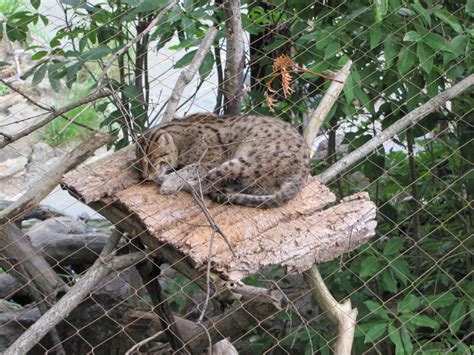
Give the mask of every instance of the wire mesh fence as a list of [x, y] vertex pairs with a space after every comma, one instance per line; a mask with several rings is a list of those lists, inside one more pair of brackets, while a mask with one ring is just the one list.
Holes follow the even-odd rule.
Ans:
[[[353, 354], [472, 353], [472, 278], [473, 112], [469, 88], [472, 84], [472, 1], [421, 2], [396, 0], [310, 3], [301, 1], [238, 2], [74, 1], [50, 2], [7, 0], [0, 4], [2, 45], [0, 96], [0, 187], [0, 293], [1, 303], [0, 348], [7, 353], [127, 354], [138, 353], [181, 353]], [[267, 115], [288, 122], [307, 138], [308, 125], [319, 120], [317, 136], [309, 140], [311, 175], [316, 177], [375, 138], [385, 137], [368, 154], [347, 164], [346, 168], [325, 181], [327, 191], [313, 177], [294, 199], [277, 208], [244, 207], [202, 197], [197, 190], [162, 196], [158, 183], [143, 181], [136, 167], [134, 143], [146, 130], [158, 126], [169, 112], [176, 118], [203, 111], [193, 125], [204, 130], [202, 142], [191, 141], [179, 146], [180, 156], [198, 155], [213, 167], [234, 157], [237, 138], [230, 144], [208, 145], [210, 132], [218, 131], [219, 138], [259, 129], [234, 120], [235, 106], [245, 115]], [[253, 180], [252, 190], [258, 195], [270, 195], [261, 182], [273, 176], [288, 150], [292, 133], [287, 126], [271, 126], [289, 145], [283, 146], [260, 132], [259, 147], [271, 152], [266, 166], [241, 166], [249, 176], [213, 186], [225, 196], [249, 193], [244, 181]], [[101, 140], [90, 132], [112, 133], [103, 152], [61, 179], [63, 191], [56, 189], [43, 201], [46, 182], [59, 182], [58, 170], [69, 162], [72, 168], [93, 154], [92, 146]], [[415, 123], [389, 134], [388, 130], [428, 102], [433, 104]], [[172, 166], [180, 189], [188, 190], [194, 175], [179, 176], [181, 166]], [[340, 305], [328, 307], [320, 298], [326, 286]], [[443, 99], [443, 93], [470, 78], [462, 93]], [[219, 127], [207, 121], [210, 112], [226, 117]], [[315, 117], [324, 100], [333, 101], [323, 116]], [[373, 231], [370, 200], [377, 208], [377, 227]], [[338, 74], [350, 60], [349, 75], [340, 83]], [[341, 339], [349, 339], [349, 350], [341, 350]], [[346, 323], [337, 320], [333, 309], [339, 309]], [[60, 108], [81, 99], [73, 110]], [[340, 85], [340, 96], [330, 89]], [[323, 282], [314, 286], [320, 272]], [[103, 97], [90, 98], [98, 90]]]

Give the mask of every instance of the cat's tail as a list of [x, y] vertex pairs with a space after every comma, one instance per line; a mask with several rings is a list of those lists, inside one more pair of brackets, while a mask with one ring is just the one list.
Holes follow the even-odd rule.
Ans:
[[308, 176], [303, 177], [298, 175], [294, 175], [287, 182], [283, 183], [279, 191], [273, 194], [263, 195], [256, 195], [241, 193], [228, 193], [216, 191], [210, 191], [208, 194], [211, 199], [217, 202], [222, 203], [234, 204], [252, 207], [263, 208], [272, 208], [281, 206], [288, 201], [296, 196], [306, 181]]

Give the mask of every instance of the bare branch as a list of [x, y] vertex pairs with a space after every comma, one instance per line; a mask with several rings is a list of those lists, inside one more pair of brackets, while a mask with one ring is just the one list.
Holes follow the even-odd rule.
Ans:
[[227, 43], [225, 75], [223, 86], [224, 96], [224, 113], [234, 115], [240, 114], [240, 106], [243, 95], [243, 82], [244, 56], [244, 43], [242, 23], [240, 12], [241, 8], [239, 0], [224, 0], [223, 3], [225, 27], [225, 32]]
[[307, 282], [310, 286], [314, 297], [323, 310], [327, 311], [327, 315], [333, 323], [337, 325], [338, 331], [338, 335], [334, 352], [335, 355], [350, 355], [354, 336], [357, 315], [358, 313], [357, 309], [352, 309], [350, 300], [348, 299], [341, 304], [337, 302], [331, 294], [324, 282], [319, 272], [319, 271], [315, 264], [311, 269], [305, 272], [304, 276]]
[[326, 117], [338, 98], [349, 76], [352, 63], [352, 61], [348, 60], [341, 70], [337, 73], [327, 91], [318, 105], [316, 109], [311, 112], [308, 119], [308, 123], [303, 134], [305, 140], [310, 147], [312, 146], [318, 132]]
[[155, 339], [161, 335], [166, 331], [162, 330], [153, 335], [139, 342], [129, 349], [125, 354], [126, 355], [130, 355], [137, 351], [144, 345]]
[[188, 85], [193, 78], [202, 63], [212, 44], [217, 33], [217, 27], [211, 27], [206, 34], [193, 59], [189, 65], [182, 70], [174, 87], [161, 122], [167, 122], [172, 120], [175, 113], [183, 92], [186, 85]]
[[101, 73], [97, 82], [97, 88], [100, 88], [101, 84], [104, 79], [107, 72], [110, 68], [114, 61], [123, 54], [131, 47], [138, 42], [155, 27], [158, 22], [163, 18], [166, 13], [179, 3], [179, 0], [172, 0], [172, 2], [163, 9], [149, 24], [146, 28], [118, 51], [115, 53], [113, 55], [104, 67]]
[[24, 98], [29, 102], [38, 107], [44, 110], [49, 112], [53, 110], [52, 109], [51, 107], [47, 107], [40, 104], [36, 101], [32, 99], [27, 95], [20, 90], [14, 87], [13, 85], [6, 81], [0, 78], [0, 83], [1, 83], [6, 86], [13, 91], [20, 95]]
[[107, 134], [95, 134], [80, 144], [74, 149], [68, 153], [41, 178], [39, 183], [33, 186], [20, 198], [12, 204], [0, 212], [0, 226], [8, 221], [17, 219], [25, 212], [29, 209], [37, 206], [42, 199], [47, 196], [60, 181], [63, 174], [77, 166], [94, 153], [96, 149], [107, 143], [112, 137]]
[[[26, 136], [40, 128], [44, 126], [56, 118], [75, 108], [87, 103], [93, 102], [101, 98], [111, 95], [110, 91], [102, 90], [98, 90], [90, 95], [83, 98], [73, 103], [56, 110], [54, 110], [43, 120], [33, 125], [9, 138], [4, 140], [0, 142], [0, 149], [17, 140]], [[0, 133], [1, 136], [5, 134]]]
[[435, 110], [443, 105], [449, 100], [454, 98], [470, 88], [474, 83], [474, 74], [472, 74], [447, 90], [439, 94], [424, 104], [415, 109], [396, 122], [356, 150], [352, 152], [322, 173], [317, 176], [318, 180], [323, 183], [327, 183], [339, 174], [351, 167], [354, 163], [367, 156], [378, 147], [406, 128], [420, 120]]
[[[4, 355], [25, 354], [53, 327], [70, 314], [80, 303], [96, 286], [104, 277], [114, 270], [125, 268], [130, 266], [143, 259], [144, 254], [140, 252], [114, 257], [112, 252], [108, 254], [103, 252], [94, 264], [80, 280], [52, 307], [36, 322], [15, 341], [4, 353]], [[104, 248], [104, 251], [109, 251], [114, 249], [114, 243], [118, 242], [118, 238], [111, 238]]]

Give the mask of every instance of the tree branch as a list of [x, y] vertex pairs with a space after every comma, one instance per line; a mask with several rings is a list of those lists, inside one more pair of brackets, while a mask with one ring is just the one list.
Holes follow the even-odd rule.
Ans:
[[185, 87], [192, 79], [201, 65], [212, 44], [217, 33], [217, 27], [211, 27], [206, 34], [193, 59], [189, 65], [182, 70], [174, 87], [161, 122], [167, 122], [172, 120], [175, 113]]
[[472, 74], [447, 90], [439, 94], [424, 104], [415, 109], [396, 122], [366, 143], [351, 153], [317, 176], [318, 180], [323, 183], [327, 183], [338, 175], [346, 170], [362, 158], [367, 156], [378, 147], [406, 128], [420, 120], [436, 109], [440, 107], [450, 100], [461, 94], [468, 89], [474, 84], [474, 74]]
[[120, 49], [120, 50], [113, 54], [109, 61], [107, 62], [102, 71], [97, 82], [97, 88], [100, 88], [101, 84], [104, 79], [107, 72], [115, 60], [126, 52], [131, 47], [138, 42], [155, 27], [158, 22], [163, 18], [166, 13], [179, 3], [179, 0], [172, 0], [172, 2], [164, 8], [160, 12], [148, 25], [143, 31], [136, 36], [129, 42]]
[[225, 33], [227, 44], [225, 75], [223, 84], [224, 98], [224, 114], [235, 115], [240, 114], [240, 106], [243, 95], [243, 85], [244, 53], [244, 43], [242, 23], [240, 11], [241, 11], [240, 0], [224, 0], [223, 2], [225, 29]]
[[334, 79], [315, 110], [311, 112], [308, 118], [308, 123], [304, 130], [303, 136], [308, 145], [312, 147], [313, 143], [320, 128], [329, 112], [337, 100], [349, 76], [352, 63], [352, 61], [348, 60], [341, 70], [339, 70]]
[[53, 327], [69, 315], [80, 303], [96, 286], [105, 276], [114, 270], [126, 268], [134, 264], [143, 259], [144, 255], [141, 251], [130, 254], [116, 257], [113, 256], [113, 251], [120, 238], [118, 234], [112, 234], [104, 249], [99, 257], [94, 264], [80, 280], [52, 307], [36, 322], [15, 341], [3, 354], [6, 355], [25, 354]]
[[315, 264], [312, 268], [304, 273], [305, 280], [309, 285], [316, 300], [322, 309], [326, 311], [328, 316], [333, 323], [337, 325], [337, 331], [338, 335], [334, 351], [334, 355], [350, 355], [354, 336], [357, 315], [358, 313], [357, 309], [352, 309], [350, 300], [348, 299], [341, 304], [336, 301], [326, 286], [319, 272], [319, 271]]
[[[102, 90], [98, 90], [90, 95], [79, 100], [73, 103], [53, 111], [43, 120], [33, 125], [9, 138], [4, 140], [0, 142], [0, 149], [12, 143], [17, 140], [26, 136], [40, 128], [44, 126], [59, 116], [61, 116], [65, 113], [84, 104], [92, 102], [104, 97], [111, 95], [110, 91]], [[0, 135], [4, 135], [1, 132]]]

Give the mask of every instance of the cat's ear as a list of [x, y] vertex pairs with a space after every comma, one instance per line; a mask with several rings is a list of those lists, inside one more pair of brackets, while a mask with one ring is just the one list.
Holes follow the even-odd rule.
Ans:
[[174, 141], [172, 136], [168, 133], [164, 133], [160, 135], [157, 142], [158, 146], [163, 147], [167, 147], [171, 145], [174, 145]]

